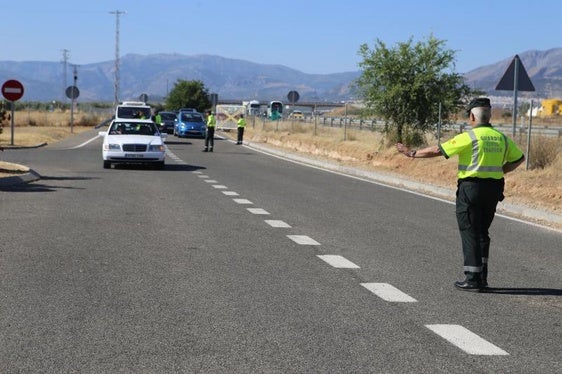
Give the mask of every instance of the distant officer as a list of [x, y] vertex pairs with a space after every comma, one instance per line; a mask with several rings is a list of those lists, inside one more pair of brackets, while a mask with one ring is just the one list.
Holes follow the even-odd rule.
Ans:
[[154, 117], [154, 121], [158, 127], [160, 129], [162, 125], [162, 118], [160, 114], [160, 111], [157, 111]]
[[525, 159], [523, 153], [511, 139], [491, 126], [490, 122], [491, 116], [491, 107], [489, 98], [475, 98], [468, 104], [467, 113], [472, 128], [441, 144], [418, 150], [411, 149], [400, 143], [395, 144], [398, 151], [411, 158], [428, 158], [443, 155], [446, 159], [458, 153], [458, 180], [456, 198], [456, 215], [461, 238], [464, 261], [465, 280], [454, 282], [455, 287], [461, 290], [478, 291], [487, 286], [488, 262], [490, 243], [489, 228], [493, 220], [498, 202], [504, 199], [504, 174], [515, 170]]
[[243, 140], [244, 130], [246, 125], [246, 121], [243, 114], [240, 114], [237, 123], [237, 144], [239, 145], [243, 144]]
[[206, 132], [205, 143], [205, 147], [203, 151], [204, 152], [213, 152], [214, 142], [214, 135], [216, 124], [216, 119], [212, 111], [208, 110], [206, 111], [207, 119], [206, 125], [207, 127]]

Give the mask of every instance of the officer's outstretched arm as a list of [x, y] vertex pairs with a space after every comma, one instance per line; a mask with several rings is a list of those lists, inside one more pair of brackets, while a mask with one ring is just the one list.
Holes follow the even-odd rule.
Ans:
[[442, 154], [440, 149], [438, 145], [431, 146], [418, 150], [410, 149], [401, 143], [397, 143], [396, 146], [397, 151], [409, 157], [414, 158], [428, 158], [440, 156]]
[[512, 162], [508, 162], [504, 164], [502, 168], [504, 174], [508, 173], [514, 170], [525, 161], [525, 156], [522, 156], [518, 161]]

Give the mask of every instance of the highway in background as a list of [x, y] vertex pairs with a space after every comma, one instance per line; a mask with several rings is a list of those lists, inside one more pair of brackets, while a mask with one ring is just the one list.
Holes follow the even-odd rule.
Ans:
[[2, 238], [0, 250], [0, 372], [357, 372], [422, 373], [483, 372], [556, 373], [562, 371], [562, 260], [561, 233], [497, 216], [493, 225], [488, 294], [455, 291], [453, 282], [462, 277], [462, 258], [453, 204], [290, 162], [218, 139], [213, 153], [202, 153], [202, 140], [169, 138], [166, 170], [161, 171], [134, 167], [103, 170], [99, 138], [86, 143], [91, 132], [42, 149], [5, 151], [2, 159], [30, 166], [43, 177], [37, 182], [0, 191]]

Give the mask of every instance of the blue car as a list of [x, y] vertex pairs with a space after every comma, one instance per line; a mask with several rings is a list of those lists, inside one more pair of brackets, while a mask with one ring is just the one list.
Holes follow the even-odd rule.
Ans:
[[206, 133], [206, 125], [205, 121], [203, 117], [200, 113], [196, 112], [188, 112], [180, 111], [177, 116], [177, 120], [175, 124], [174, 131], [174, 135], [178, 137], [199, 137], [204, 138]]

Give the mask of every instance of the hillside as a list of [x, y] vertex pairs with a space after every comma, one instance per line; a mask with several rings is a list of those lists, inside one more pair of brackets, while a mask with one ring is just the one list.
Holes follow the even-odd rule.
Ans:
[[[221, 99], [232, 99], [285, 100], [288, 92], [294, 90], [299, 92], [301, 101], [337, 101], [352, 99], [351, 83], [360, 75], [360, 71], [331, 74], [307, 74], [283, 65], [262, 64], [210, 55], [155, 54], [151, 55], [128, 54], [120, 59], [120, 99], [136, 99], [145, 92], [151, 101], [158, 101], [168, 93], [178, 79], [203, 81], [211, 93], [218, 93]], [[501, 61], [465, 73], [466, 82], [470, 87], [483, 90], [492, 96], [512, 96], [510, 91], [495, 91], [496, 86], [515, 55], [518, 54], [536, 89], [532, 94], [521, 93], [534, 98], [562, 97], [562, 47], [545, 51], [530, 51], [514, 54]], [[72, 68], [68, 66], [66, 84], [63, 78], [63, 66], [61, 62], [30, 61], [26, 62], [0, 61], [0, 78], [21, 80], [26, 90], [23, 101], [40, 101], [65, 100], [64, 89], [73, 83]], [[78, 79], [77, 85], [80, 90], [79, 101], [113, 101], [115, 65], [113, 60], [77, 66]]]
[[[529, 51], [518, 54], [523, 65], [535, 87], [536, 91], [528, 93], [522, 92], [523, 97], [526, 95], [535, 98], [562, 97], [562, 47], [545, 51]], [[466, 83], [473, 88], [482, 90], [493, 96], [511, 96], [514, 94], [509, 91], [496, 91], [495, 87], [506, 71], [516, 54], [494, 64], [480, 67], [465, 74]]]
[[[269, 65], [208, 55], [199, 55], [189, 56], [173, 54], [141, 55], [131, 54], [120, 58], [120, 98], [124, 100], [129, 99], [136, 99], [145, 92], [153, 102], [164, 97], [178, 79], [203, 81], [211, 93], [218, 93], [220, 98], [226, 99], [255, 98], [262, 100], [285, 99], [288, 92], [297, 89], [302, 100], [317, 101], [324, 100], [337, 101], [349, 98], [349, 83], [359, 76], [359, 72], [348, 72], [333, 74], [308, 74], [280, 65]], [[47, 101], [64, 99], [64, 91], [63, 68], [61, 62], [26, 62], [0, 61], [0, 77], [20, 80], [25, 88], [24, 101]], [[77, 86], [80, 90], [79, 101], [113, 101], [115, 65], [113, 60], [104, 62], [82, 65], [77, 68], [78, 76]], [[72, 69], [68, 67], [67, 86], [73, 84]]]

